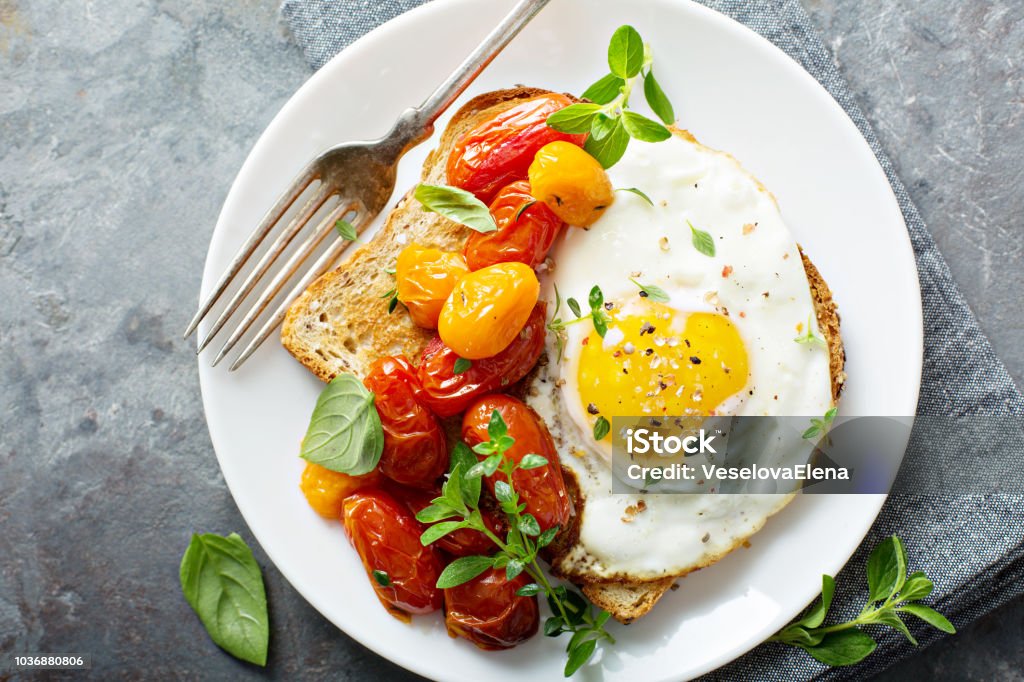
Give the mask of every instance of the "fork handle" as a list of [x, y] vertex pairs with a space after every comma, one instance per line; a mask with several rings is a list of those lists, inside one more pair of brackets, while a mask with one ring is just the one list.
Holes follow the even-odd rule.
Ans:
[[399, 133], [398, 138], [404, 138], [400, 154], [430, 136], [433, 132], [435, 122], [535, 15], [548, 4], [551, 0], [521, 0], [449, 77], [418, 107], [412, 108], [403, 113], [392, 134]]

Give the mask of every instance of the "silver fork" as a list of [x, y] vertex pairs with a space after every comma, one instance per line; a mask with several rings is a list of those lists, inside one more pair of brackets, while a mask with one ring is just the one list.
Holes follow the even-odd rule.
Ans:
[[[376, 140], [341, 144], [324, 152], [305, 167], [267, 213], [239, 251], [187, 327], [183, 338], [188, 338], [211, 311], [293, 204], [314, 183], [319, 183], [311, 196], [251, 269], [198, 346], [197, 354], [201, 353], [222, 330], [288, 247], [318, 212], [329, 202], [333, 207], [274, 275], [219, 351], [212, 364], [216, 365], [233, 349], [285, 286], [330, 234], [337, 234], [334, 227], [339, 220], [348, 219], [359, 235], [384, 208], [394, 190], [397, 165], [403, 154], [432, 135], [435, 121], [520, 31], [551, 0], [521, 0], [460, 66], [418, 107], [407, 109], [385, 136]], [[291, 302], [315, 280], [330, 269], [351, 243], [339, 236], [303, 275], [230, 366], [230, 372], [240, 367], [281, 323]]]

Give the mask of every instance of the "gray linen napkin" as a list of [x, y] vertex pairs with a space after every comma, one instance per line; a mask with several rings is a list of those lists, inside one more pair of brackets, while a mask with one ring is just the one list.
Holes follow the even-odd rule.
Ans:
[[[757, 31], [799, 62], [843, 107], [869, 143], [890, 182], [907, 224], [919, 270], [924, 312], [925, 349], [919, 415], [983, 415], [1024, 416], [1024, 399], [994, 352], [951, 277], [950, 271], [901, 181], [798, 0], [698, 0]], [[1024, 495], [917, 495], [897, 490], [891, 495], [863, 545], [838, 577], [839, 591], [833, 613], [854, 616], [866, 598], [866, 587], [862, 587], [866, 559], [871, 547], [883, 537], [896, 533], [906, 542], [912, 569], [925, 571], [937, 584], [931, 599], [959, 628], [1024, 591]], [[418, 0], [284, 0], [281, 12], [314, 70], [358, 37], [387, 20], [422, 3]], [[914, 651], [899, 635], [874, 633], [880, 648], [861, 665], [850, 668], [828, 669], [799, 651], [768, 643], [710, 675], [707, 679], [839, 680], [875, 674]], [[903, 467], [934, 466], [937, 461], [953, 461], [957, 443], [949, 443], [946, 452], [927, 451], [912, 439]], [[910, 627], [923, 646], [939, 638], [936, 630]], [[1022, 449], [1015, 447], [997, 454], [1003, 458], [1021, 457]]]

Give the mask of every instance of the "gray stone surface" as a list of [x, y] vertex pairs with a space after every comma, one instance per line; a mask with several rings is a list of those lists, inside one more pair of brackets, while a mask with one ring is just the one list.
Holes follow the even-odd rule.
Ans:
[[[230, 182], [258, 134], [308, 74], [302, 57], [279, 28], [274, 0], [0, 0], [0, 652], [89, 651], [94, 657], [93, 677], [227, 678], [256, 676], [257, 669], [222, 655], [206, 637], [179, 592], [176, 568], [191, 531], [238, 532], [254, 544], [222, 481], [205, 428], [191, 346], [178, 336], [193, 307], [209, 236]], [[1019, 2], [806, 0], [868, 116], [873, 121], [992, 341], [1019, 385], [1024, 374], [1021, 322], [1022, 181], [1024, 24]], [[273, 628], [268, 677], [353, 679], [405, 676], [333, 628], [295, 593], [256, 547], [268, 587]], [[1017, 601], [883, 675], [895, 681], [914, 674], [944, 680], [1010, 678], [1024, 668], [1024, 603]]]

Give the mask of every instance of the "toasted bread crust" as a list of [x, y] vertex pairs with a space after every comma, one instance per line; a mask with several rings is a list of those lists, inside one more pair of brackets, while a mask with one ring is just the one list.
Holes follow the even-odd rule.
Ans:
[[[409, 243], [416, 242], [445, 250], [461, 250], [468, 233], [466, 228], [433, 213], [427, 213], [407, 194], [393, 209], [380, 232], [335, 269], [321, 277], [291, 305], [282, 329], [282, 342], [286, 349], [321, 380], [328, 381], [344, 370], [362, 377], [376, 357], [403, 354], [412, 359], [417, 358], [435, 332], [417, 327], [401, 305], [390, 315], [387, 311], [386, 293], [394, 287], [394, 278], [385, 271], [393, 266], [399, 252]], [[425, 161], [421, 178], [424, 183], [444, 184], [446, 159], [457, 138], [485, 120], [526, 99], [549, 92], [539, 88], [519, 87], [486, 93], [473, 98], [456, 113]], [[628, 623], [646, 614], [674, 583], [678, 575], [645, 582], [607, 581], [582, 585], [583, 592], [597, 606], [610, 612], [619, 622]], [[845, 380], [845, 355], [840, 334], [838, 312], [827, 284], [802, 249], [801, 254], [814, 302], [818, 323], [829, 347], [833, 400], [838, 400]], [[688, 131], [673, 128], [674, 133], [692, 142], [697, 142]], [[562, 468], [571, 489], [575, 481], [570, 470]], [[451, 424], [452, 433], [457, 432], [457, 425]]]
[[[411, 359], [416, 359], [435, 333], [415, 325], [405, 309], [400, 305], [389, 315], [386, 293], [394, 287], [394, 277], [386, 272], [393, 267], [400, 251], [411, 242], [450, 251], [461, 251], [470, 230], [437, 214], [424, 211], [408, 193], [390, 213], [380, 232], [336, 268], [316, 280], [290, 307], [282, 327], [281, 337], [284, 347], [322, 381], [329, 381], [343, 371], [363, 376], [372, 360], [382, 356], [403, 354]], [[457, 112], [442, 134], [437, 148], [429, 154], [424, 164], [421, 181], [430, 184], [446, 184], [445, 173], [446, 159], [457, 138], [483, 121], [525, 100], [550, 91], [535, 88], [518, 87], [482, 94], [472, 99]]]

